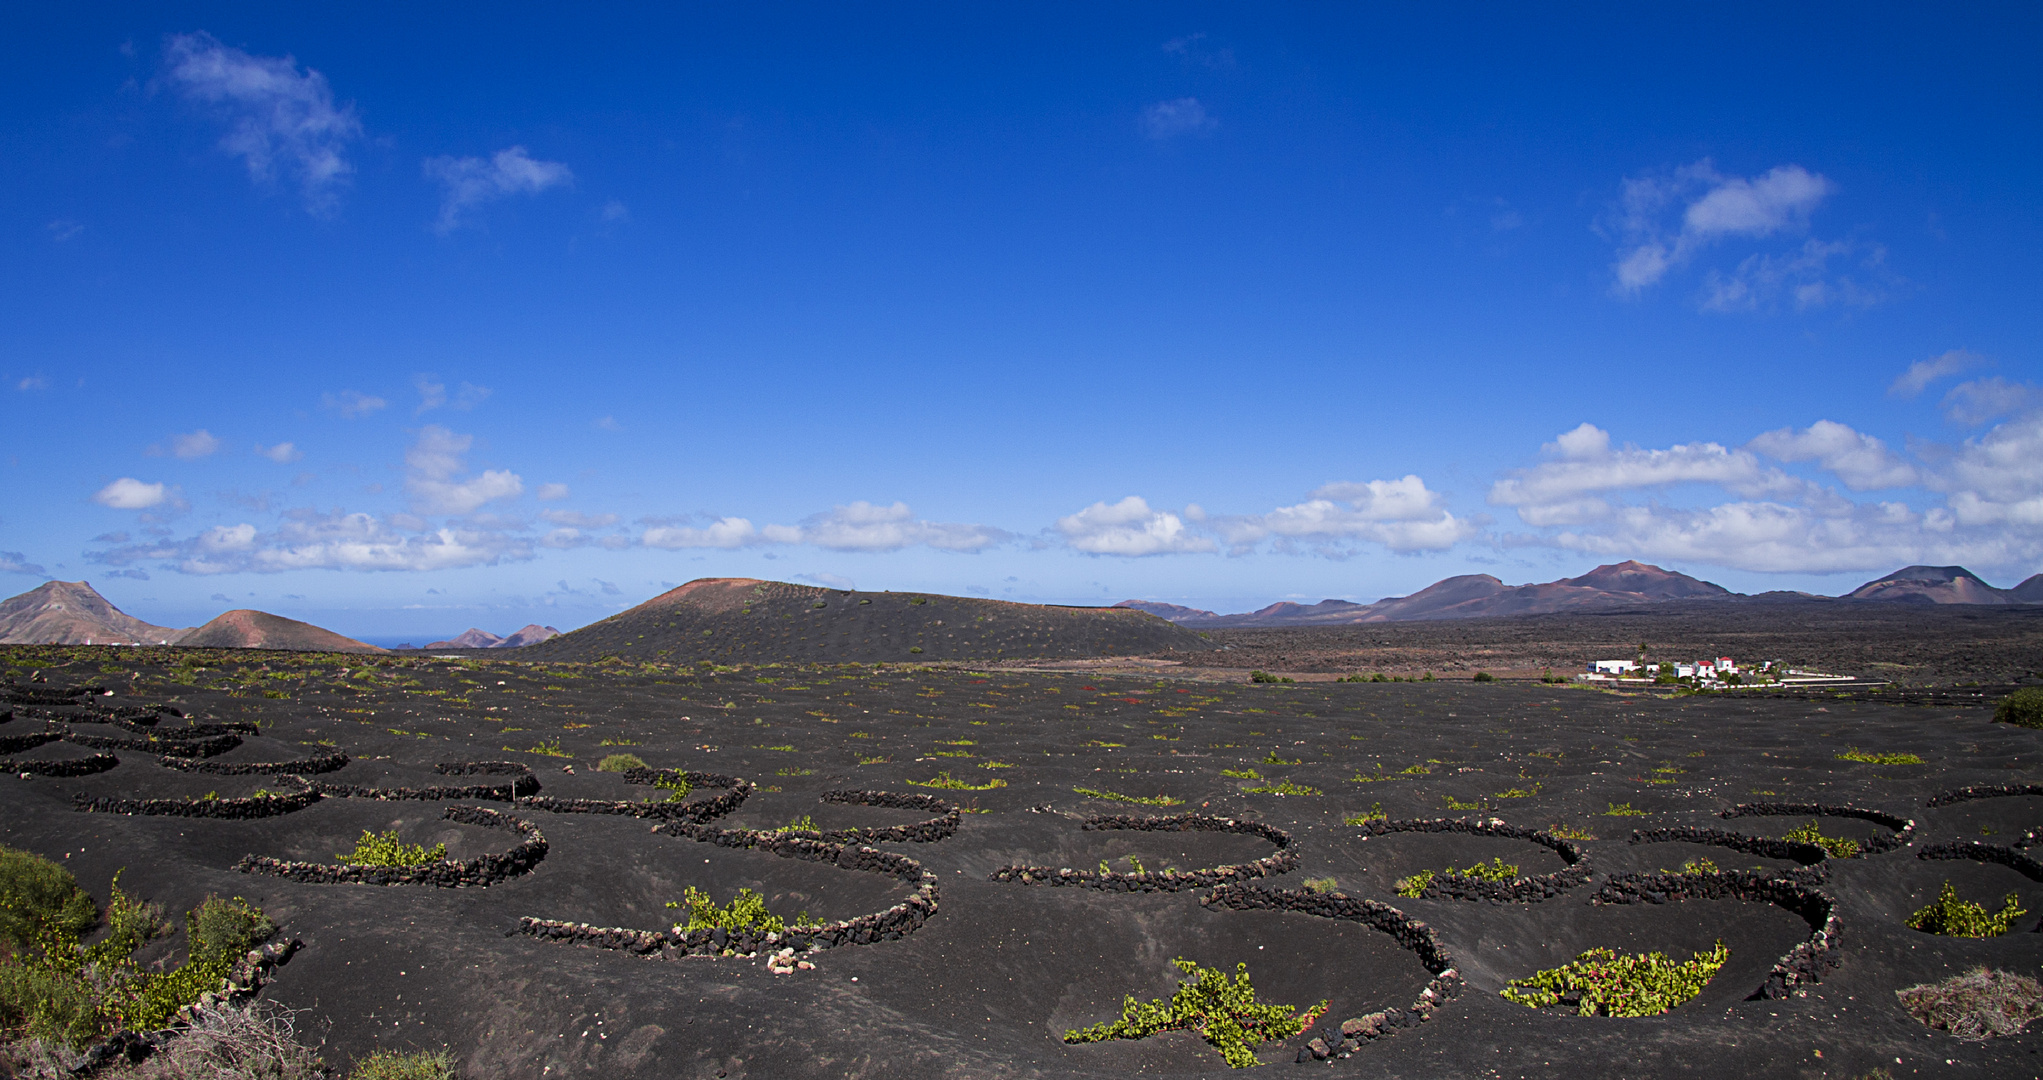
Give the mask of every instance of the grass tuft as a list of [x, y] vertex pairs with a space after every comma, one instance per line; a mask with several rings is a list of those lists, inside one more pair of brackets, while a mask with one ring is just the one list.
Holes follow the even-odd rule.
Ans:
[[2019, 1034], [2032, 1021], [2043, 1016], [2043, 983], [2020, 974], [1979, 967], [1936, 983], [1920, 984], [1895, 992], [1904, 1009], [1931, 1028], [1942, 1029], [1961, 1039], [1974, 1040]]

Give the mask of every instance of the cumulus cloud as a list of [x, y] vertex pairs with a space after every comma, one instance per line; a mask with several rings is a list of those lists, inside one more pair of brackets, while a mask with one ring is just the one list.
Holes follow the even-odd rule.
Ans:
[[473, 444], [473, 436], [457, 434], [437, 425], [426, 425], [405, 455], [407, 470], [406, 489], [417, 512], [428, 514], [468, 514], [493, 501], [514, 497], [523, 491], [522, 478], [508, 470], [487, 470], [476, 476], [460, 478], [464, 465], [463, 457]]
[[37, 576], [45, 576], [45, 569], [42, 565], [29, 562], [24, 553], [16, 551], [0, 551], [0, 573], [10, 573]]
[[1915, 467], [1893, 455], [1881, 440], [1858, 432], [1843, 424], [1823, 419], [1800, 432], [1785, 428], [1762, 434], [1748, 443], [1748, 447], [1769, 457], [1788, 462], [1815, 461], [1855, 491], [1911, 486], [1921, 479]]
[[1161, 141], [1181, 135], [1205, 132], [1217, 126], [1217, 121], [1212, 118], [1204, 106], [1194, 96], [1153, 103], [1142, 110], [1141, 127], [1146, 137]]
[[385, 399], [349, 389], [334, 393], [322, 393], [322, 407], [337, 412], [345, 419], [357, 419], [387, 407], [388, 403]]
[[882, 506], [858, 500], [812, 516], [792, 525], [769, 524], [759, 528], [746, 518], [725, 517], [703, 526], [668, 523], [655, 523], [644, 530], [639, 541], [647, 546], [670, 549], [693, 548], [734, 548], [770, 545], [807, 545], [848, 552], [888, 552], [918, 545], [944, 551], [974, 553], [1011, 539], [1005, 531], [982, 525], [919, 520], [904, 502]]
[[[1505, 544], [1540, 544], [1605, 556], [1693, 562], [1764, 572], [1878, 571], [1912, 563], [1955, 564], [2019, 574], [2033, 573], [2043, 553], [2043, 409], [2033, 407], [1956, 446], [1911, 442], [1912, 461], [1878, 439], [1831, 420], [1764, 433], [1738, 451], [1705, 442], [1659, 450], [1611, 449], [1607, 434], [1586, 423], [1544, 448], [1553, 460], [1507, 475], [1492, 488], [1491, 501], [1515, 507], [1521, 519], [1539, 533], [1504, 538]], [[1853, 490], [1896, 490], [1900, 496], [1858, 503], [1818, 483], [1793, 478], [1756, 460], [1757, 454], [1788, 462], [1812, 462]], [[1670, 506], [1666, 489], [1681, 482], [1699, 485], [1705, 496]], [[1713, 487], [1734, 496], [1714, 503], [1706, 491]]]
[[268, 447], [256, 446], [255, 451], [258, 455], [278, 464], [288, 464], [301, 459], [303, 455], [294, 443], [286, 441]]
[[448, 387], [435, 376], [422, 374], [414, 377], [413, 383], [421, 399], [413, 415], [419, 415], [437, 408], [448, 406], [461, 411], [471, 410], [481, 404], [491, 393], [490, 389], [462, 381], [450, 400]]
[[260, 57], [223, 44], [207, 33], [175, 34], [166, 38], [164, 79], [180, 96], [213, 112], [228, 128], [219, 148], [243, 161], [252, 179], [265, 185], [283, 175], [297, 179], [307, 209], [317, 214], [330, 213], [337, 201], [337, 192], [352, 171], [346, 150], [364, 131], [351, 105], [336, 105], [326, 77], [314, 69], [301, 69], [292, 56]]
[[1138, 557], [1163, 554], [1213, 552], [1218, 548], [1212, 539], [1194, 534], [1179, 515], [1150, 508], [1142, 497], [1130, 495], [1115, 503], [1097, 502], [1074, 514], [1058, 519], [1054, 527], [1070, 547], [1089, 554]]
[[151, 456], [174, 456], [180, 459], [196, 459], [209, 456], [218, 451], [223, 443], [204, 428], [191, 433], [173, 435], [164, 443], [150, 446], [146, 452]]
[[[1730, 237], [1761, 239], [1778, 233], [1806, 230], [1812, 212], [1837, 188], [1833, 182], [1796, 164], [1780, 165], [1756, 177], [1725, 176], [1707, 160], [1667, 172], [1629, 177], [1622, 182], [1618, 211], [1611, 227], [1620, 245], [1613, 268], [1615, 292], [1635, 296], [1708, 247]], [[1721, 310], [1741, 306], [1763, 289], [1771, 289], [1792, 281], [1804, 290], [1797, 297], [1806, 307], [1823, 302], [1840, 287], [1821, 279], [1822, 264], [1838, 252], [1821, 247], [1803, 249], [1799, 257], [1749, 262], [1711, 291], [1712, 300]], [[1670, 220], [1669, 212], [1679, 208], [1678, 218]]]
[[535, 194], [572, 183], [573, 173], [564, 164], [533, 159], [524, 146], [513, 146], [498, 152], [489, 158], [444, 156], [427, 159], [423, 165], [425, 176], [442, 184], [444, 192], [441, 210], [434, 229], [445, 236], [460, 226], [462, 215], [477, 206], [514, 194]]
[[1901, 398], [1915, 398], [1933, 382], [1976, 366], [1982, 361], [1981, 357], [1966, 350], [1958, 349], [1948, 351], [1936, 357], [1914, 363], [1890, 385], [1888, 392], [1890, 396]]
[[2043, 404], [2043, 389], [2031, 384], [2015, 383], [1998, 376], [1961, 382], [1947, 393], [1942, 403], [1945, 416], [1953, 422], [1969, 425], [1978, 425], [1993, 419], [2034, 408]]
[[109, 508], [121, 510], [143, 510], [163, 504], [170, 498], [168, 486], [163, 482], [148, 483], [129, 477], [121, 477], [111, 482], [94, 494], [93, 500]]
[[570, 494], [569, 486], [563, 483], [544, 483], [536, 490], [536, 498], [541, 501], [555, 501], [568, 498]]
[[185, 574], [208, 575], [244, 572], [267, 573], [316, 569], [368, 571], [430, 571], [462, 568], [532, 558], [531, 543], [506, 531], [482, 528], [452, 527], [418, 530], [403, 527], [396, 518], [380, 518], [371, 514], [300, 510], [287, 513], [277, 529], [266, 532], [249, 523], [213, 526], [188, 539], [123, 545], [86, 554], [92, 561], [115, 566], [154, 561]]
[[[1701, 306], [1705, 311], [1726, 312], [1770, 310], [1786, 298], [1798, 312], [1832, 306], [1865, 308], [1885, 300], [1884, 265], [1886, 252], [1884, 246], [1843, 241], [1831, 242], [1809, 239], [1796, 251], [1784, 254], [1757, 254], [1746, 257], [1729, 274], [1713, 269], [1706, 275]], [[1833, 261], [1854, 263], [1859, 273], [1833, 271]]]
[[1477, 525], [1446, 510], [1438, 493], [1428, 489], [1420, 476], [1408, 475], [1400, 479], [1329, 483], [1312, 493], [1307, 501], [1254, 516], [1196, 516], [1206, 527], [1219, 534], [1235, 553], [1244, 553], [1265, 540], [1274, 539], [1281, 545], [1304, 543], [1325, 556], [1350, 555], [1356, 542], [1376, 543], [1397, 552], [1443, 550], [1476, 534]]

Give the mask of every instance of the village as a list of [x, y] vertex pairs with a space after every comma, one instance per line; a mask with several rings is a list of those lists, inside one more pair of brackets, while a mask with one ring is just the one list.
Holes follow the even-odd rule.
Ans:
[[1742, 667], [1731, 657], [1719, 657], [1690, 663], [1632, 660], [1592, 660], [1585, 671], [1575, 677], [1579, 682], [1642, 685], [1674, 685], [1713, 690], [1767, 686], [1849, 683], [1858, 681], [1855, 676], [1820, 673], [1791, 668], [1785, 660], [1769, 660], [1753, 666]]

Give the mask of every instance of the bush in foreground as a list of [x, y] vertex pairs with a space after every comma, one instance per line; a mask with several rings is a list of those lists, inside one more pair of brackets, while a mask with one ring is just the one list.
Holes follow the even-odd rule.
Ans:
[[1969, 1040], [2019, 1034], [2027, 1024], [2043, 1015], [2043, 984], [2018, 974], [1979, 967], [1939, 982], [1920, 984], [1895, 992], [1905, 1010], [1927, 1025]]
[[649, 767], [642, 759], [633, 753], [611, 753], [600, 760], [597, 767], [599, 771], [621, 773], [636, 768], [641, 769]]
[[2023, 727], [2043, 729], [2043, 688], [2029, 687], [2014, 691], [2001, 701], [1997, 707], [1993, 718], [1995, 722], [2008, 723]]

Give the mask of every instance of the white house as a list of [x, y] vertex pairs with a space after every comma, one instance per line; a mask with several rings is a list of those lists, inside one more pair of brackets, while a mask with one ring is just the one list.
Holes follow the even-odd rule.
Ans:
[[1631, 660], [1600, 660], [1592, 662], [1589, 669], [1591, 673], [1615, 675], [1624, 675], [1637, 670], [1638, 664]]

